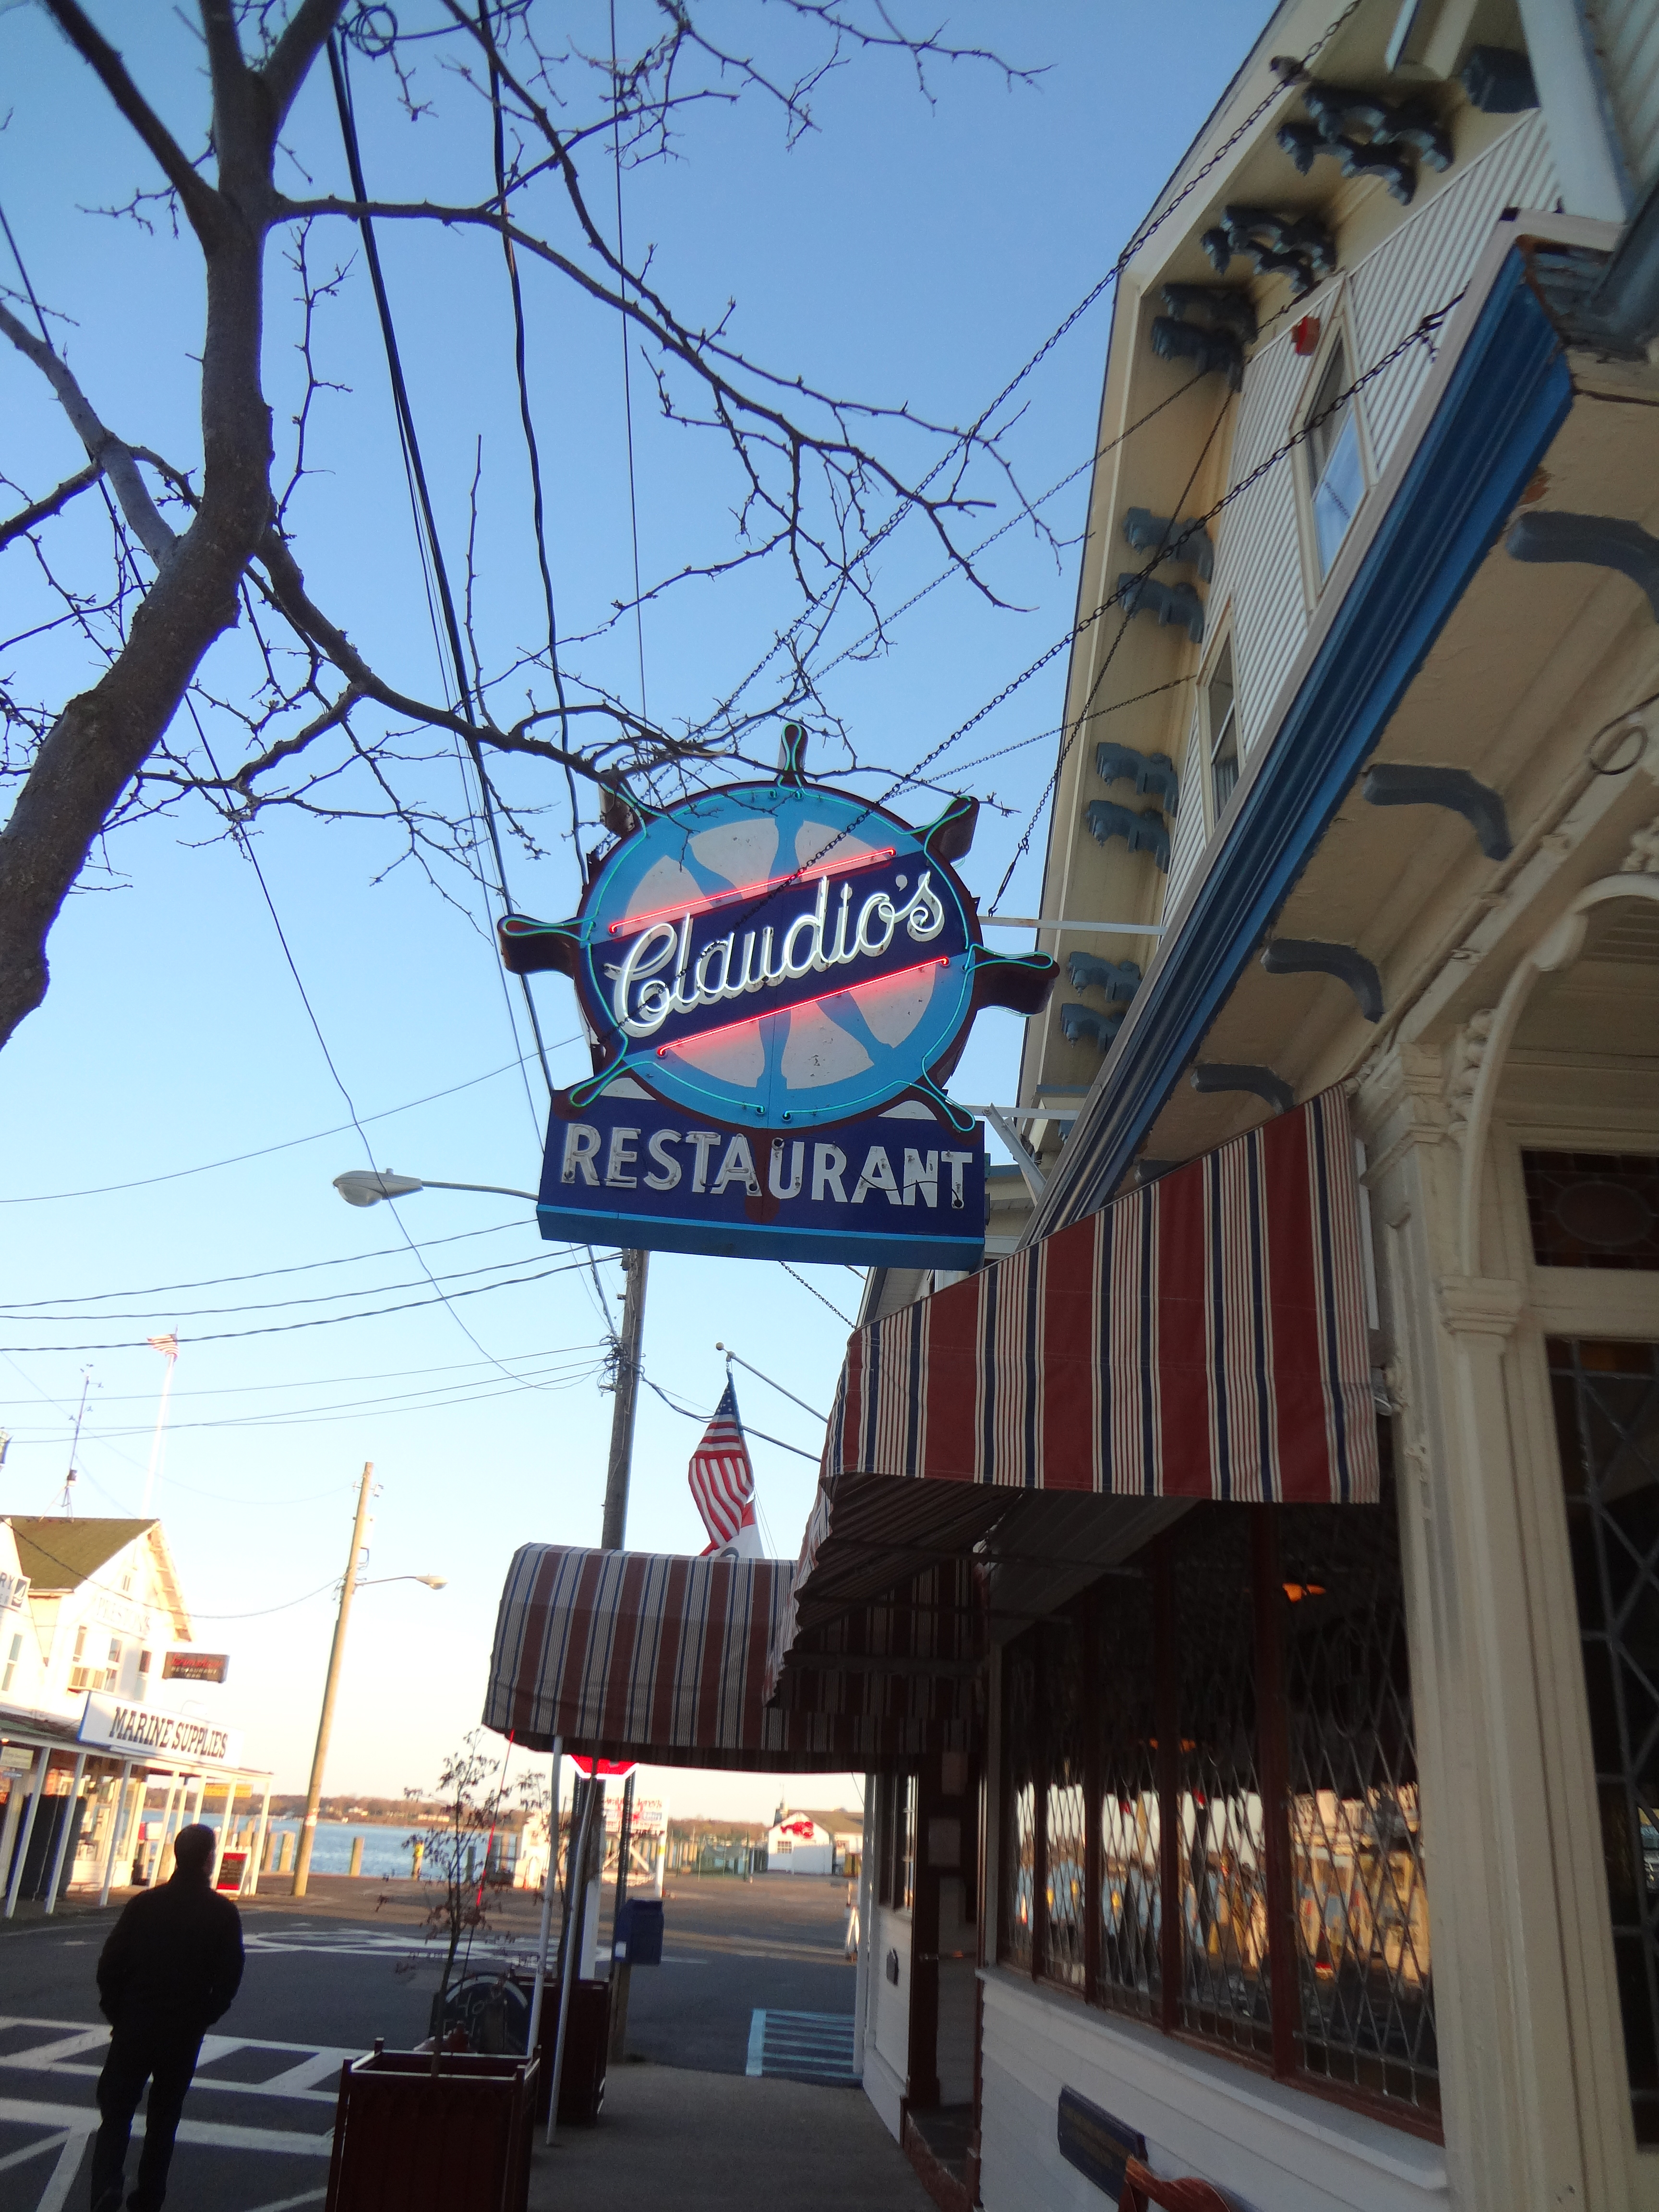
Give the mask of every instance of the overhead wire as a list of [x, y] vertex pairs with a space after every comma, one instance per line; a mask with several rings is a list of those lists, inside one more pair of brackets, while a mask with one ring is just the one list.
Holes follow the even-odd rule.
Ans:
[[[417, 534], [423, 534], [435, 582], [452, 665], [449, 672], [460, 712], [470, 726], [478, 721], [456, 609], [421, 452], [373, 222], [366, 213], [357, 217], [386, 353], [399, 434], [414, 496]], [[335, 101], [353, 190], [360, 207], [368, 203], [344, 49], [336, 34], [330, 33], [328, 50]], [[504, 912], [513, 908], [492, 786], [477, 730], [465, 741], [478, 784], [486, 833], [495, 861], [497, 885]], [[527, 976], [520, 976], [524, 1000], [549, 1094], [554, 1089], [538, 1016]], [[505, 1002], [516, 1041], [517, 1033], [505, 969], [498, 962]], [[533, 1120], [538, 1118], [526, 1087]]]
[[[501, 80], [489, 0], [479, 0], [479, 16], [488, 52], [496, 197], [502, 216], [501, 241], [512, 306], [514, 337], [514, 368], [520, 419], [531, 481], [532, 530], [545, 611], [549, 665], [559, 710], [561, 746], [569, 750], [568, 706], [560, 657], [556, 602], [546, 534], [544, 494], [538, 441], [528, 386], [526, 323], [521, 284], [513, 240], [506, 220], [507, 188]], [[567, 759], [564, 767], [571, 816], [573, 848], [580, 875], [586, 872], [580, 845], [580, 807], [574, 775]]]
[[[636, 473], [631, 394], [631, 355], [627, 315], [619, 315], [634, 588], [634, 601], [641, 721], [648, 720], [643, 631]], [[621, 98], [617, 49], [615, 0], [610, 0], [610, 20], [613, 156], [618, 264], [622, 299], [626, 300], [627, 283], [620, 141]]]
[[[1252, 109], [1172, 197], [1158, 204], [1135, 230], [1112, 264], [1018, 368], [964, 434], [952, 443], [916, 488], [920, 493], [950, 464], [966, 440], [981, 435], [993, 417], [1086, 314], [1116, 284], [1135, 255], [1222, 163], [1256, 123], [1306, 76], [1310, 65], [1354, 14], [1361, 0], [1348, 0], [1348, 4], [1328, 24], [1293, 68]], [[722, 703], [713, 720], [729, 710], [812, 617], [811, 606], [775, 638], [772, 646]], [[902, 505], [874, 533], [863, 552], [866, 558], [915, 508], [912, 501]], [[957, 570], [954, 565], [916, 597], [923, 597]], [[1023, 517], [1017, 514], [1005, 527], [1011, 527]]]
[[[352, 1313], [314, 1317], [302, 1321], [264, 1325], [255, 1328], [194, 1334], [188, 1341], [192, 1345], [240, 1340], [368, 1320], [437, 1306], [451, 1307], [454, 1301], [506, 1287], [519, 1287], [580, 1270], [580, 1261], [568, 1261], [543, 1271], [540, 1274], [518, 1277], [447, 1293], [440, 1290], [434, 1297]], [[0, 1355], [15, 1352], [29, 1357], [46, 1352], [108, 1352], [139, 1348], [139, 1339], [123, 1339], [106, 1342], [0, 1346]], [[483, 1358], [516, 1385], [535, 1389], [487, 1352]], [[484, 1350], [458, 1316], [453, 1316], [464, 1334], [481, 1351]]]
[[[171, 1284], [13, 1302], [9, 1310], [13, 1315], [57, 1306], [82, 1306], [102, 1303], [117, 1297], [166, 1297], [173, 1293], [267, 1279], [289, 1274], [312, 1273], [324, 1268], [357, 1265], [382, 1257], [400, 1256], [409, 1249], [402, 1243], [394, 1247], [378, 1248], [368, 1253], [344, 1255], [232, 1275]], [[530, 1224], [522, 1219], [439, 1238], [422, 1240], [422, 1250], [432, 1250], [447, 1244], [523, 1229]]]
[[[395, 1116], [493, 1080], [522, 1065], [525, 1055], [484, 1073], [399, 1105], [360, 1116], [358, 1120], [204, 1164], [106, 1186], [90, 1187], [77, 1190], [0, 1197], [0, 1206], [47, 1203], [118, 1194], [187, 1178], [265, 1157], [361, 1128], [368, 1124]], [[579, 1036], [562, 1040], [550, 1049], [556, 1050], [580, 1041]]]

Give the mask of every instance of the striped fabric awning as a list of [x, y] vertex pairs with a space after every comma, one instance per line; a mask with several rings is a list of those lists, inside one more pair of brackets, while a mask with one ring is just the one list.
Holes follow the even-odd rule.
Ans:
[[789, 1562], [595, 1552], [531, 1544], [514, 1554], [500, 1605], [483, 1723], [529, 1748], [546, 1750], [557, 1735], [569, 1750], [588, 1755], [700, 1767], [835, 1771], [915, 1759], [932, 1750], [969, 1748], [975, 1714], [958, 1697], [932, 1698], [924, 1681], [895, 1697], [879, 1674], [801, 1698], [787, 1711], [765, 1705], [767, 1657], [783, 1624], [793, 1570]]
[[857, 1332], [851, 1341], [830, 1419], [823, 1473], [829, 1486], [852, 1474], [1125, 1497], [1310, 1503], [1375, 1502], [1380, 1477], [1367, 1349], [1360, 1207], [1355, 1150], [1343, 1092], [1334, 1089], [1028, 1249]]

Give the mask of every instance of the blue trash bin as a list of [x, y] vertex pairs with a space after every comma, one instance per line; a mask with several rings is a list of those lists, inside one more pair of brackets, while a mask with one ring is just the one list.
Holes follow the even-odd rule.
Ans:
[[664, 1908], [660, 1900], [646, 1899], [626, 1899], [617, 1916], [613, 1937], [613, 1960], [618, 1964], [652, 1966], [661, 1964], [664, 1927]]

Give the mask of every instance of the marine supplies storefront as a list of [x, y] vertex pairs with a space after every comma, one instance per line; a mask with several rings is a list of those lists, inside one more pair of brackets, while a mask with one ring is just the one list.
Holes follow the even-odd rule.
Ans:
[[1425, 2203], [1443, 2188], [1423, 1838], [1392, 1481], [1368, 1370], [1366, 1264], [1346, 1100], [1332, 1091], [1041, 1243], [854, 1334], [831, 1418], [818, 1499], [793, 1571], [763, 1562], [715, 1602], [705, 1562], [522, 1552], [503, 1602], [488, 1720], [526, 1736], [703, 1765], [864, 1763], [872, 1771], [857, 2019], [866, 2090], [936, 2187], [992, 2209], [1115, 2200], [1123, 2173], [1091, 2171], [1101, 2142], [1139, 2143], [1152, 2174], [1209, 2179], [1259, 2206]]

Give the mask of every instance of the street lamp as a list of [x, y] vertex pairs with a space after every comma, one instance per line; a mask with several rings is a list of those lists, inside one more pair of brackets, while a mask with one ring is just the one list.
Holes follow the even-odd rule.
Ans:
[[[362, 1471], [348, 1570], [343, 1581], [302, 1826], [295, 1863], [292, 1895], [298, 1899], [307, 1894], [308, 1880], [324, 1773], [352, 1597], [356, 1589], [371, 1585], [356, 1573], [363, 1547], [372, 1485], [373, 1462], [367, 1462]], [[446, 1578], [428, 1575], [408, 1575], [374, 1578], [374, 1582], [416, 1581], [434, 1590], [446, 1587]]]
[[349, 1170], [334, 1178], [334, 1186], [346, 1202], [364, 1208], [386, 1199], [394, 1199], [431, 1188], [465, 1191], [509, 1196], [537, 1204], [537, 1194], [521, 1190], [465, 1182], [438, 1182], [399, 1175], [393, 1171]]

